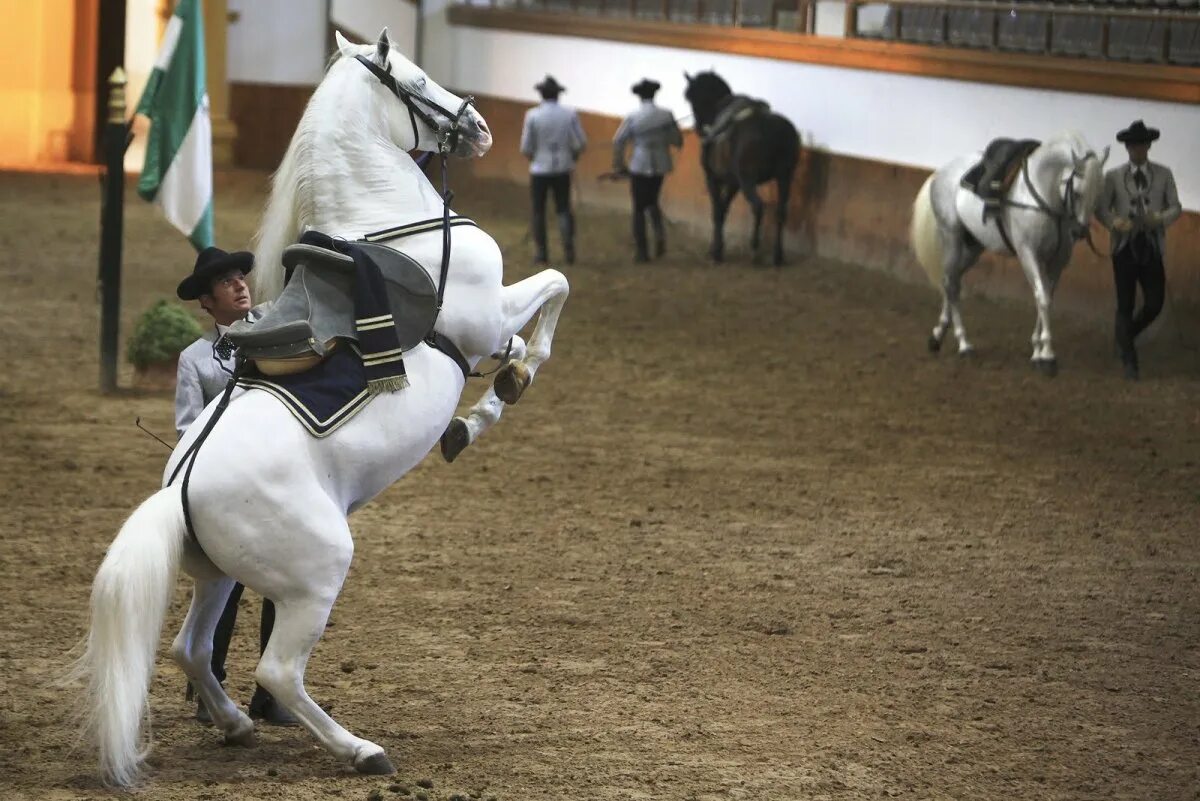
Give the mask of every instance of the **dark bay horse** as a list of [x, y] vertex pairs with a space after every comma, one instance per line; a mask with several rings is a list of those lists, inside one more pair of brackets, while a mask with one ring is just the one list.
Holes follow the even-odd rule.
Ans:
[[763, 202], [757, 191], [758, 184], [774, 180], [777, 185], [776, 235], [772, 262], [777, 266], [783, 263], [782, 236], [791, 184], [799, 157], [800, 143], [797, 131], [789, 120], [771, 111], [765, 104], [740, 95], [734, 95], [727, 83], [714, 72], [702, 72], [693, 77], [684, 72], [687, 83], [685, 97], [692, 106], [696, 129], [702, 140], [701, 160], [711, 201], [714, 230], [710, 256], [715, 261], [722, 262], [724, 255], [723, 227], [728, 210], [735, 195], [741, 190], [752, 208], [754, 216], [752, 247], [757, 258], [759, 252]]

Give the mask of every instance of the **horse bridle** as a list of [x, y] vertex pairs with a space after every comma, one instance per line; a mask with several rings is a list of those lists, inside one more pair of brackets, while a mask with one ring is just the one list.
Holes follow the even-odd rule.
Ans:
[[[1073, 167], [1071, 172], [1065, 179], [1061, 211], [1056, 211], [1038, 192], [1029, 175], [1027, 156], [1021, 164], [1021, 177], [1027, 189], [1034, 198], [1036, 205], [1017, 202], [1005, 199], [1003, 205], [1010, 207], [1041, 212], [1058, 222], [1060, 243], [1064, 238], [1064, 230], [1068, 224], [1072, 226], [1068, 234], [1076, 242], [1083, 238], [1097, 255], [1103, 255], [1097, 249], [1091, 237], [1090, 228], [1086, 225], [1080, 226], [1074, 225], [1078, 195], [1074, 186], [1074, 180], [1082, 175], [1081, 171], [1089, 160], [1100, 158], [1095, 151], [1089, 150], [1079, 158], [1072, 152]], [[1002, 225], [997, 217], [998, 227], [1007, 246], [1015, 253], [1015, 249]]]
[[[364, 66], [407, 107], [412, 127], [414, 147], [419, 140], [416, 122], [418, 118], [436, 133], [441, 173], [443, 208], [443, 243], [439, 282], [437, 288], [437, 315], [439, 316], [443, 306], [444, 290], [448, 275], [451, 247], [450, 205], [454, 194], [449, 190], [447, 161], [449, 156], [458, 146], [461, 133], [460, 124], [467, 109], [475, 104], [474, 97], [469, 95], [463, 99], [456, 113], [452, 113], [435, 102], [423, 96], [418, 95], [399, 85], [390, 71], [390, 66], [385, 70], [363, 55], [355, 55], [356, 60]], [[509, 339], [505, 353], [497, 367], [488, 373], [473, 372], [467, 373], [468, 377], [484, 377], [499, 369], [507, 360], [513, 346], [513, 338]], [[444, 128], [429, 114], [417, 104], [424, 104], [445, 118], [451, 124]], [[439, 335], [431, 329], [431, 333], [427, 341], [436, 348], [446, 350], [442, 343], [431, 341]]]
[[[390, 63], [385, 70], [363, 55], [356, 55], [355, 59], [365, 67], [391, 92], [405, 105], [408, 111], [413, 132], [414, 148], [419, 139], [416, 122], [418, 118], [436, 133], [439, 152], [443, 157], [456, 149], [461, 135], [460, 124], [468, 108], [475, 103], [473, 96], [465, 96], [456, 112], [452, 112], [426, 97], [415, 93], [400, 85], [390, 71]], [[441, 126], [431, 113], [422, 108], [422, 104], [443, 117], [449, 123], [448, 127]]]

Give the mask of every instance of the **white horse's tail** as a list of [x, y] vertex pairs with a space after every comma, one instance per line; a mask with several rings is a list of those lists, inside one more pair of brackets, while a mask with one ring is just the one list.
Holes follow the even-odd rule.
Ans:
[[931, 199], [931, 193], [934, 175], [930, 175], [921, 188], [913, 204], [910, 228], [910, 243], [916, 257], [933, 285], [941, 291], [944, 271], [942, 246], [938, 230], [938, 225]]
[[85, 679], [84, 734], [97, 748], [101, 774], [105, 782], [126, 787], [135, 783], [149, 747], [142, 738], [142, 721], [147, 715], [147, 698], [155, 664], [155, 655], [165, 615], [170, 603], [186, 535], [186, 529], [179, 486], [163, 488], [140, 505], [126, 521], [110, 547], [95, 577], [91, 597], [91, 629], [85, 640], [85, 651], [71, 671], [71, 677]]

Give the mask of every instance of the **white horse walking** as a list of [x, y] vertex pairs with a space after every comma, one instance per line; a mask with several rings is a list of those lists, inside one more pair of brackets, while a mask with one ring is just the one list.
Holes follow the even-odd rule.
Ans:
[[1109, 151], [1099, 157], [1078, 132], [1066, 132], [1043, 143], [1026, 160], [997, 217], [984, 222], [982, 199], [959, 184], [965, 174], [983, 154], [962, 156], [934, 172], [923, 185], [913, 205], [910, 240], [918, 261], [943, 295], [943, 307], [928, 343], [931, 351], [939, 351], [947, 329], [953, 324], [960, 355], [968, 355], [974, 350], [966, 335], [959, 307], [962, 275], [975, 263], [984, 250], [1016, 255], [1033, 291], [1038, 315], [1031, 339], [1033, 365], [1051, 376], [1058, 370], [1050, 330], [1050, 305], [1057, 284], [1077, 240], [1087, 237], [1088, 226], [1103, 184], [1103, 166]]
[[[466, 382], [462, 369], [444, 354], [422, 343], [404, 355], [409, 387], [377, 395], [359, 414], [323, 439], [311, 437], [278, 400], [263, 391], [237, 391], [195, 458], [186, 497], [195, 540], [188, 535], [180, 485], [166, 486], [143, 503], [124, 524], [96, 574], [91, 601], [91, 629], [76, 673], [86, 678], [88, 723], [105, 781], [125, 786], [135, 783], [145, 754], [142, 731], [158, 640], [179, 565], [196, 580], [191, 607], [170, 652], [196, 688], [228, 743], [248, 744], [255, 725], [228, 697], [210, 669], [213, 631], [235, 580], [276, 602], [277, 622], [254, 677], [330, 751], [365, 774], [394, 771], [382, 747], [344, 730], [305, 693], [304, 669], [343, 583], [355, 548], [346, 517], [415, 466], [447, 430]], [[339, 51], [311, 100], [276, 177], [260, 234], [254, 274], [260, 301], [277, 295], [283, 285], [280, 251], [308, 226], [351, 240], [371, 231], [442, 216], [443, 201], [405, 151], [436, 149], [448, 140], [458, 155], [484, 155], [492, 141], [483, 118], [391, 49], [385, 29], [375, 45], [354, 46], [338, 35]], [[526, 351], [504, 371], [501, 395], [514, 403], [550, 354], [552, 336], [569, 287], [563, 274], [549, 269], [509, 287], [502, 285], [502, 255], [493, 239], [477, 227], [455, 227], [442, 311], [435, 329], [455, 343], [471, 367], [499, 350], [541, 309]], [[399, 245], [438, 281], [442, 249], [441, 229], [406, 238]], [[503, 403], [491, 388], [467, 419], [455, 421], [466, 444], [498, 419]], [[213, 402], [179, 443], [166, 468], [169, 477], [215, 411]], [[448, 138], [457, 121], [461, 133]]]

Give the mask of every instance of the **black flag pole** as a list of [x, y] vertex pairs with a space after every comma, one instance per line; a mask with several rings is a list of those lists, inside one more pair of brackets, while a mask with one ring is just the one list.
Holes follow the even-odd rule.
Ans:
[[124, 178], [124, 155], [128, 145], [130, 127], [125, 118], [125, 95], [126, 75], [119, 65], [108, 78], [109, 92], [108, 113], [103, 137], [104, 169], [101, 177], [102, 191], [100, 247], [99, 254], [98, 288], [101, 307], [100, 326], [100, 387], [102, 392], [111, 393], [117, 389], [117, 377], [123, 222]]

